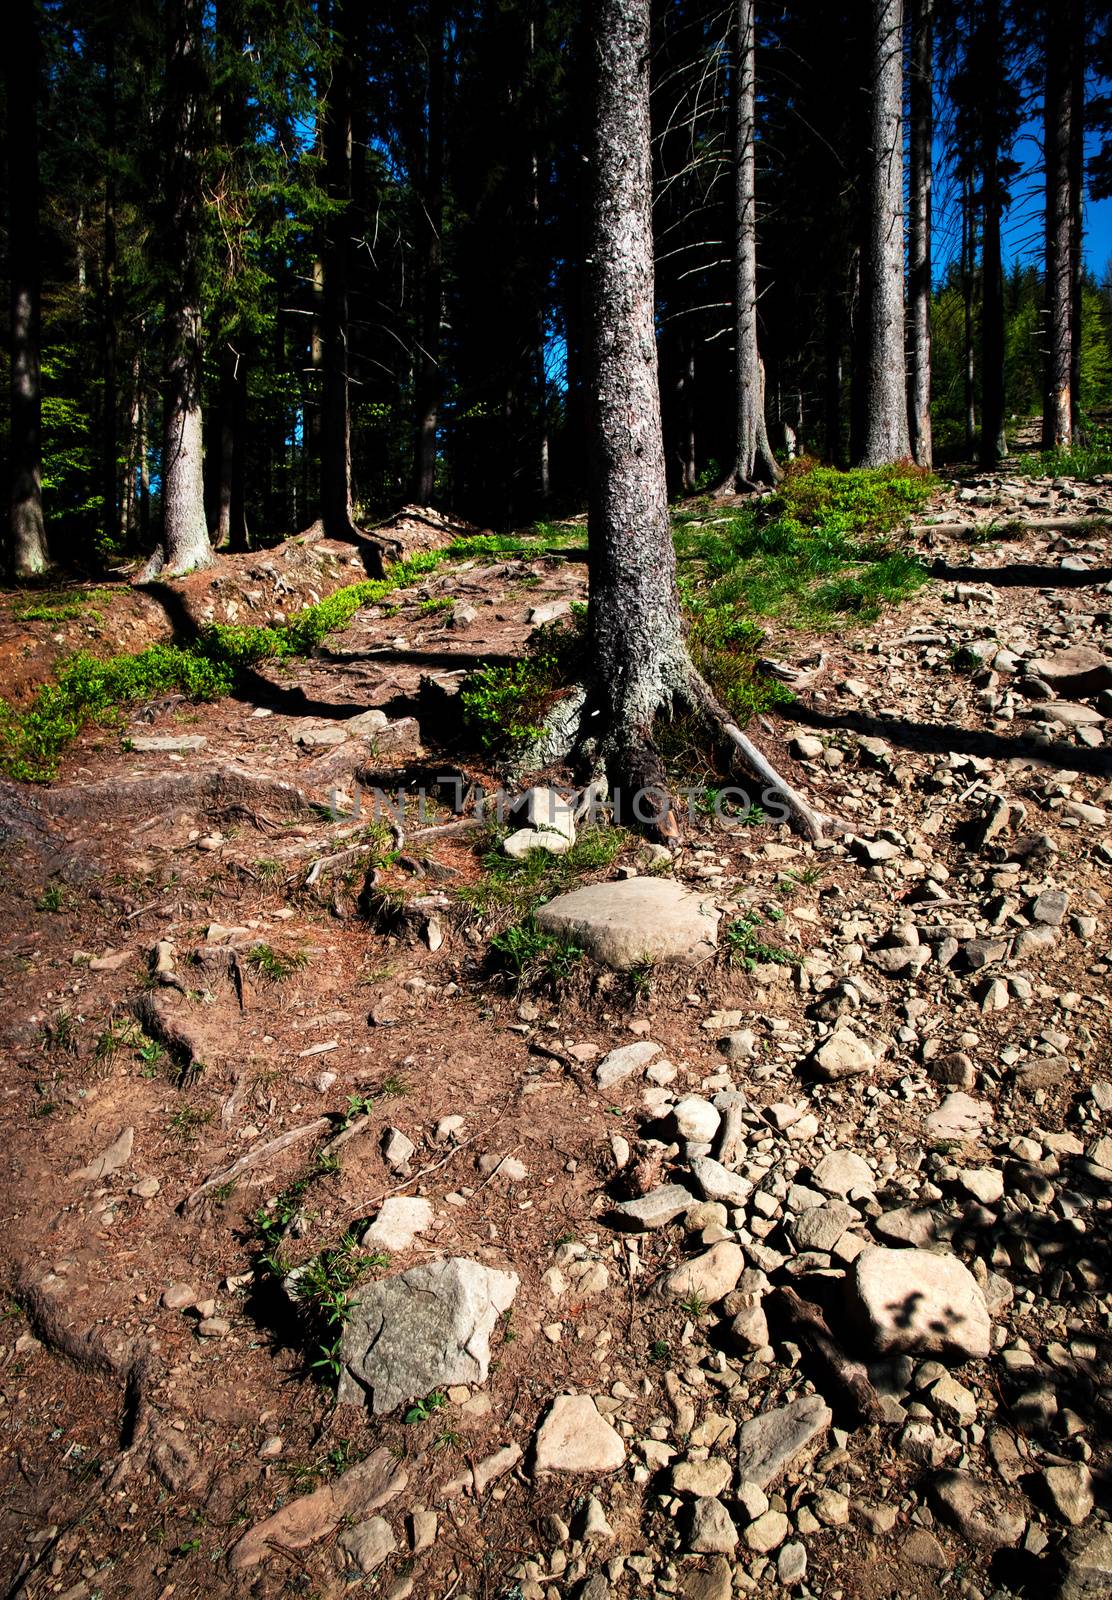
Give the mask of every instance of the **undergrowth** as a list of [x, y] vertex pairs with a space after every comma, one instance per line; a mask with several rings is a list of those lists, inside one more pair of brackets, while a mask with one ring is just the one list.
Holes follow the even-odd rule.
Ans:
[[562, 855], [554, 855], [542, 849], [531, 850], [521, 861], [507, 856], [501, 849], [502, 832], [493, 829], [482, 858], [483, 874], [477, 882], [461, 886], [456, 892], [463, 904], [484, 917], [525, 922], [539, 905], [577, 885], [587, 873], [608, 869], [630, 842], [630, 834], [618, 827], [589, 827], [581, 830], [572, 846]]
[[586, 606], [573, 605], [570, 616], [536, 629], [529, 639], [524, 656], [509, 664], [482, 663], [463, 683], [460, 694], [465, 723], [483, 750], [506, 753], [538, 736], [545, 713], [561, 691], [582, 678], [586, 652]]

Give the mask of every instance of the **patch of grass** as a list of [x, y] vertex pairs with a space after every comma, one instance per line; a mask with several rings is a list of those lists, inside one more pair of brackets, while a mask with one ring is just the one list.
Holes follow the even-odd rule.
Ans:
[[816, 629], [872, 620], [884, 605], [907, 597], [925, 578], [924, 568], [892, 536], [894, 529], [920, 509], [931, 492], [934, 480], [917, 469], [904, 466], [843, 472], [802, 461], [791, 466], [779, 490], [756, 507], [711, 517], [709, 504], [676, 520], [676, 544], [681, 566], [681, 594], [692, 617], [723, 608], [744, 618], [773, 616], [792, 625]]
[[499, 830], [491, 830], [483, 857], [483, 875], [476, 883], [463, 886], [456, 892], [463, 903], [482, 915], [507, 913], [519, 921], [525, 920], [538, 905], [573, 886], [585, 875], [609, 868], [631, 841], [625, 829], [610, 827], [589, 827], [581, 830], [570, 849], [562, 855], [554, 855], [541, 849], [532, 850], [521, 860], [508, 857], [500, 848], [502, 835]]
[[168, 1129], [186, 1143], [194, 1143], [201, 1127], [211, 1122], [213, 1115], [212, 1110], [203, 1110], [189, 1105], [179, 1109], [171, 1119]]
[[670, 1358], [670, 1346], [667, 1340], [661, 1339], [655, 1339], [650, 1343], [648, 1354], [650, 1360], [656, 1363], [666, 1363]]
[[493, 937], [490, 946], [493, 955], [500, 966], [515, 977], [520, 987], [531, 987], [543, 981], [557, 982], [570, 976], [585, 956], [585, 951], [572, 943], [540, 930], [531, 918], [524, 922], [507, 927]]
[[76, 1025], [72, 1016], [67, 1010], [63, 1009], [55, 1013], [54, 1017], [42, 1024], [42, 1049], [46, 1051], [76, 1055], [78, 1051], [78, 1039]]
[[735, 919], [725, 926], [722, 937], [728, 962], [732, 965], [740, 965], [751, 971], [759, 963], [768, 963], [790, 965], [796, 964], [797, 958], [789, 952], [778, 946], [768, 944], [760, 935], [761, 919], [751, 913]]
[[576, 605], [568, 617], [534, 630], [523, 657], [508, 664], [483, 663], [465, 679], [459, 694], [465, 722], [484, 750], [505, 755], [540, 735], [542, 720], [559, 693], [582, 677], [586, 650], [586, 607]]
[[679, 1302], [680, 1308], [693, 1319], [697, 1319], [703, 1316], [709, 1308], [709, 1304], [698, 1290], [693, 1289], [687, 1297]]
[[256, 977], [274, 983], [280, 982], [306, 966], [308, 958], [303, 951], [285, 952], [276, 950], [267, 943], [257, 943], [247, 953], [246, 960]]
[[371, 1271], [389, 1265], [389, 1257], [383, 1254], [363, 1254], [354, 1232], [344, 1234], [337, 1245], [314, 1256], [298, 1270], [294, 1283], [294, 1292], [304, 1319], [306, 1341], [313, 1355], [309, 1365], [319, 1378], [333, 1387], [340, 1377], [340, 1345], [353, 1290]]
[[11, 614], [13, 620], [18, 622], [39, 621], [56, 624], [86, 616], [100, 618], [99, 607], [105, 605], [112, 597], [111, 591], [105, 590], [78, 591], [70, 590], [40, 591], [33, 600], [29, 598], [15, 605]]
[[50, 884], [45, 886], [35, 903], [35, 908], [40, 911], [55, 913], [63, 911], [65, 903], [65, 894], [63, 889], [60, 885]]
[[452, 610], [456, 602], [448, 596], [427, 599], [419, 604], [418, 611], [420, 615], [431, 615]]
[[134, 1046], [139, 1039], [143, 1037], [141, 1027], [134, 1021], [125, 1020], [112, 1024], [102, 1032], [97, 1041], [94, 1051], [95, 1060], [102, 1062], [110, 1062], [120, 1050]]

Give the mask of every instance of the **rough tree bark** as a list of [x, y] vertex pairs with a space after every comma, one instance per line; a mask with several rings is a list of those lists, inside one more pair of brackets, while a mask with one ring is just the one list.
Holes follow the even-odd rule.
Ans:
[[967, 177], [962, 184], [961, 217], [962, 230], [961, 249], [961, 281], [963, 305], [963, 371], [965, 438], [965, 448], [970, 456], [974, 449], [976, 430], [973, 322], [974, 248], [974, 221], [972, 191]]
[[1081, 380], [1083, 252], [1084, 159], [1086, 43], [1086, 0], [1070, 0], [1069, 19], [1071, 46], [1071, 118], [1069, 166], [1071, 325], [1071, 437], [1076, 444], [1081, 430]]
[[[1000, 171], [1000, 117], [998, 85], [985, 84], [984, 143], [982, 169], [982, 320], [981, 340], [982, 406], [980, 457], [982, 464], [992, 466], [1006, 455], [1004, 367], [1005, 347], [1005, 322], [1001, 241], [1001, 221], [1003, 206], [1003, 184]], [[991, 53], [1000, 37], [1000, 0], [983, 0], [978, 25], [988, 43], [981, 59], [992, 59]]]
[[1073, 86], [1071, 29], [1063, 27], [1058, 8], [1047, 6], [1045, 16], [1045, 69], [1044, 92], [1046, 355], [1043, 413], [1043, 443], [1045, 448], [1070, 448], [1072, 433], [1071, 374], [1072, 356], [1071, 188], [1070, 167]]
[[756, 57], [755, 0], [737, 0], [736, 63], [737, 68], [735, 174], [736, 453], [732, 488], [754, 487], [759, 482], [776, 484], [782, 476], [769, 443], [766, 424], [763, 371], [758, 348], [755, 155]]
[[667, 497], [655, 325], [649, 99], [649, 0], [596, 0], [594, 12], [595, 100], [592, 161], [595, 188], [589, 251], [589, 378], [593, 412], [589, 514], [589, 617], [591, 680], [585, 687], [578, 754], [598, 776], [604, 774], [633, 803], [635, 820], [648, 821], [633, 797], [653, 790], [658, 831], [667, 837], [679, 831], [667, 802], [667, 779], [652, 740], [656, 716], [681, 706], [693, 711], [738, 753], [763, 786], [762, 803], [777, 805], [807, 834], [820, 836], [827, 821], [786, 784], [737, 726], [694, 669], [683, 634]]
[[[246, 330], [238, 328], [225, 335], [219, 358], [217, 482], [215, 487], [214, 544], [241, 553], [249, 548], [246, 514], [247, 376], [248, 359]], [[217, 49], [222, 68], [219, 102], [220, 142], [228, 152], [229, 168], [234, 172], [236, 155], [246, 136], [246, 100], [244, 83], [234, 67], [242, 57], [247, 39], [243, 0], [218, 0], [216, 11]]]
[[202, 275], [203, 196], [200, 159], [207, 133], [208, 73], [202, 32], [203, 0], [171, 0], [166, 9], [166, 70], [165, 163], [165, 354], [162, 483], [163, 534], [161, 544], [144, 571], [145, 580], [162, 573], [172, 576], [210, 565], [214, 555], [208, 538], [203, 479], [203, 427], [202, 404], [203, 360], [201, 295]]
[[903, 134], [903, 0], [872, 0], [872, 52], [870, 82], [871, 139], [867, 235], [863, 279], [863, 302], [865, 349], [862, 444], [859, 465], [872, 468], [910, 458], [904, 343]]
[[911, 363], [908, 411], [911, 449], [917, 464], [928, 469], [932, 466], [931, 400], [931, 234], [933, 113], [933, 0], [911, 0], [910, 17], [911, 46], [910, 63], [909, 216], [909, 308]]
[[351, 236], [353, 64], [344, 34], [344, 0], [332, 0], [332, 26], [341, 36], [326, 97], [323, 125], [323, 150], [329, 197], [336, 209], [328, 219], [323, 264], [323, 291], [321, 307], [323, 377], [320, 439], [321, 515], [326, 535], [343, 540], [355, 535], [352, 498], [348, 353]]
[[118, 420], [118, 347], [115, 298], [115, 279], [117, 260], [116, 212], [116, 101], [115, 42], [112, 27], [107, 27], [104, 39], [104, 112], [105, 174], [101, 279], [101, 335], [102, 384], [101, 443], [102, 529], [109, 548], [118, 536], [120, 491]]
[[40, 329], [40, 269], [38, 239], [38, 130], [39, 38], [34, 0], [17, 0], [9, 13], [6, 63], [9, 204], [10, 350], [10, 425], [9, 442], [10, 502], [6, 544], [6, 565], [14, 577], [29, 577], [45, 571], [49, 561], [42, 504]]
[[442, 4], [430, 7], [426, 148], [423, 190], [423, 256], [421, 274], [422, 291], [419, 343], [415, 364], [416, 419], [412, 495], [418, 505], [429, 504], [434, 497], [441, 381], [440, 364], [440, 335], [443, 297], [442, 264], [445, 61], [445, 24]]

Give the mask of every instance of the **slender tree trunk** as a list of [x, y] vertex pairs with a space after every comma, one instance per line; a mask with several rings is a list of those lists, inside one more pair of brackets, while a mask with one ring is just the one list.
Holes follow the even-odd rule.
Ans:
[[994, 465], [1006, 455], [1004, 365], [1005, 344], [1003, 276], [1001, 254], [1001, 205], [997, 149], [993, 143], [986, 154], [982, 241], [982, 325], [981, 338], [982, 406], [980, 458], [984, 465]]
[[162, 571], [175, 576], [212, 563], [212, 550], [208, 537], [203, 478], [203, 344], [201, 307], [203, 204], [200, 158], [205, 138], [209, 88], [202, 29], [204, 0], [169, 0], [166, 13], [167, 41], [166, 98], [166, 199], [168, 227], [165, 239], [167, 289], [165, 310], [166, 346], [162, 475], [163, 540], [144, 576], [151, 577]]
[[115, 279], [117, 250], [116, 227], [116, 103], [114, 35], [111, 28], [106, 31], [104, 71], [105, 175], [102, 265], [102, 413], [101, 444], [102, 524], [105, 539], [111, 544], [117, 536], [119, 517], [118, 356], [115, 296]]
[[636, 782], [647, 763], [654, 719], [684, 679], [686, 656], [682, 643], [662, 439], [655, 326], [649, 104], [649, 0], [596, 0], [597, 97], [595, 118], [593, 236], [589, 252], [589, 327], [593, 408], [591, 485], [589, 499], [590, 559], [589, 627], [596, 685], [606, 729], [627, 776]]
[[215, 525], [215, 544], [237, 552], [246, 551], [249, 547], [246, 511], [247, 358], [245, 352], [234, 348], [226, 340], [220, 355], [219, 415], [220, 421], [218, 486]]
[[430, 7], [430, 23], [427, 104], [427, 140], [423, 191], [421, 299], [418, 348], [415, 365], [416, 426], [412, 486], [413, 500], [424, 506], [434, 498], [437, 457], [437, 432], [441, 394], [440, 341], [443, 290], [442, 277], [444, 115], [446, 63], [445, 17], [439, 0]]
[[965, 179], [962, 191], [962, 249], [961, 279], [963, 306], [963, 370], [965, 437], [965, 450], [967, 455], [973, 455], [976, 433], [974, 350], [973, 330], [974, 248], [974, 220], [971, 184]]
[[859, 465], [874, 467], [893, 463], [910, 457], [904, 344], [903, 133], [903, 0], [872, 0], [871, 139], [867, 237], [864, 266], [863, 307], [865, 350], [862, 446]]
[[49, 561], [42, 502], [40, 326], [40, 267], [38, 237], [39, 182], [38, 173], [38, 114], [40, 53], [35, 0], [15, 0], [9, 14], [6, 47], [10, 309], [10, 427], [9, 440], [10, 504], [6, 545], [6, 566], [15, 577], [28, 577], [45, 571]]
[[843, 427], [844, 313], [843, 296], [831, 273], [827, 281], [824, 315], [824, 405], [826, 458], [833, 464], [842, 465], [844, 461]]
[[[323, 370], [321, 459], [321, 513], [326, 534], [337, 539], [349, 538], [353, 533], [349, 384], [349, 291], [351, 246], [352, 120], [353, 63], [344, 39], [335, 59], [326, 100], [323, 131], [325, 168], [330, 199], [338, 208], [327, 221], [322, 308]], [[334, 0], [332, 9], [333, 27], [344, 38], [344, 0]]]
[[1073, 82], [1071, 30], [1063, 26], [1059, 9], [1048, 5], [1045, 16], [1044, 144], [1045, 156], [1045, 275], [1047, 352], [1043, 408], [1043, 447], [1068, 449], [1071, 443], [1072, 281], [1070, 154]]
[[117, 536], [121, 547], [126, 551], [132, 548], [138, 525], [138, 476], [140, 452], [140, 433], [142, 413], [142, 345], [138, 340], [132, 353], [130, 377], [130, 400], [123, 486], [118, 513]]
[[737, 75], [735, 173], [736, 452], [733, 474], [736, 488], [762, 481], [775, 484], [782, 477], [767, 438], [763, 379], [758, 344], [756, 246], [755, 133], [755, 77], [756, 55], [755, 0], [737, 0], [736, 69]]
[[[982, 321], [981, 338], [982, 406], [980, 457], [982, 464], [992, 466], [1006, 455], [1004, 358], [1005, 354], [1005, 317], [1001, 241], [1001, 223], [1003, 204], [1003, 184], [1000, 172], [1000, 133], [999, 86], [994, 82], [984, 86], [986, 108], [984, 118], [982, 226]], [[1000, 0], [982, 0], [978, 24], [987, 42], [980, 59], [992, 60], [1001, 33]]]
[[1070, 0], [1069, 19], [1071, 46], [1071, 97], [1069, 175], [1071, 334], [1070, 390], [1071, 398], [1071, 438], [1076, 442], [1081, 429], [1081, 366], [1082, 332], [1084, 168], [1086, 19], [1085, 0]]
[[697, 479], [697, 451], [695, 409], [696, 368], [694, 342], [690, 335], [681, 334], [679, 340], [678, 378], [676, 384], [680, 424], [680, 456], [682, 489], [687, 493], [694, 492]]
[[933, 0], [911, 0], [909, 227], [909, 272], [911, 367], [908, 409], [911, 447], [916, 464], [929, 469], [932, 464], [931, 401], [931, 288], [932, 266], [931, 241], [933, 113]]

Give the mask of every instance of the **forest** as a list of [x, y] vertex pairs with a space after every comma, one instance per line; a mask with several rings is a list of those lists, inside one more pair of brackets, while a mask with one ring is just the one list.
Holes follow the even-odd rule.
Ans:
[[1112, 1562], [1112, 260], [1112, 10], [1094, 0], [8, 0], [0, 273], [8, 280], [0, 656], [0, 1594], [38, 1600], [1109, 1600]]
[[[322, 524], [333, 534], [381, 520], [406, 502], [436, 506], [498, 531], [576, 510], [586, 500], [590, 366], [586, 346], [592, 24], [588, 9], [556, 0], [418, 0], [364, 7], [351, 0], [86, 0], [15, 0], [7, 63], [7, 222], [0, 270], [11, 282], [4, 467], [13, 491], [7, 566], [27, 575], [50, 563], [87, 575], [156, 548], [169, 510], [179, 568]], [[1112, 397], [1112, 277], [1084, 265], [1084, 204], [1111, 193], [1112, 24], [1093, 0], [1047, 7], [1008, 0], [915, 0], [907, 5], [741, 5], [675, 0], [653, 7], [650, 61], [656, 328], [669, 492], [679, 495], [772, 476], [792, 453], [844, 466], [887, 460], [1001, 459], [1014, 423], [1040, 413], [1048, 448], [1096, 441]], [[760, 362], [762, 444], [755, 456], [738, 405]]]

